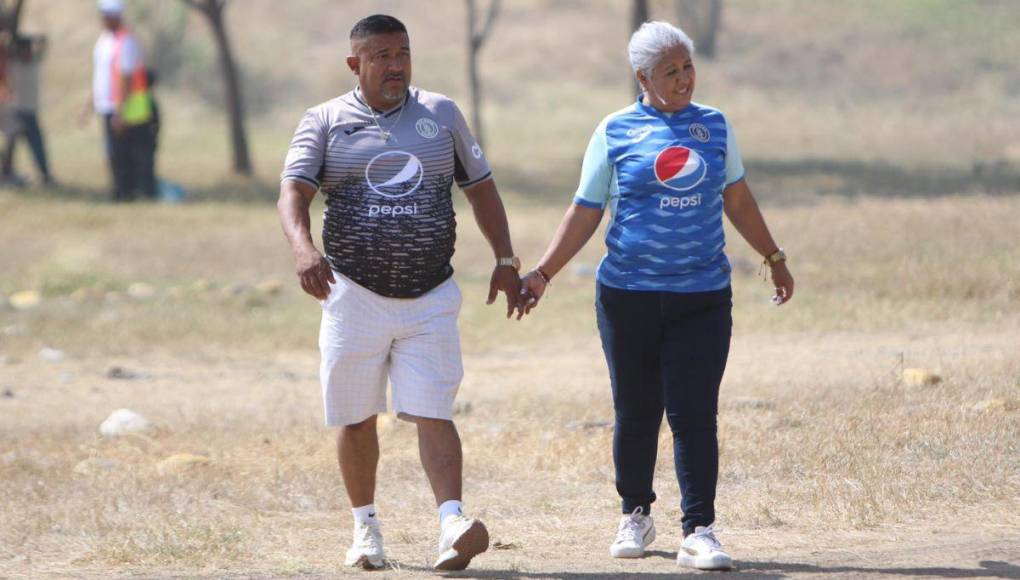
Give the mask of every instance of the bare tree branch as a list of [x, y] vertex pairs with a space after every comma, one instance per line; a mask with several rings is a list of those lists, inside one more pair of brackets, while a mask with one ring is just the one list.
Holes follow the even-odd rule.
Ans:
[[[485, 21], [481, 29], [472, 33], [472, 44], [476, 50], [480, 49], [490, 32], [495, 21], [498, 16], [501, 4], [500, 0], [491, 0], [486, 16]], [[472, 30], [475, 31], [475, 27], [472, 23]], [[472, 14], [472, 22], [474, 22], [474, 17]], [[470, 11], [474, 12], [473, 6]]]

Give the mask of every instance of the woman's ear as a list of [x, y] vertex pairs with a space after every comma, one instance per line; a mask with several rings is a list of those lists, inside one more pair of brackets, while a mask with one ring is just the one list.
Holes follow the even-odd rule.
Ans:
[[643, 71], [639, 70], [635, 70], [635, 75], [638, 82], [644, 89], [647, 85], [648, 80]]

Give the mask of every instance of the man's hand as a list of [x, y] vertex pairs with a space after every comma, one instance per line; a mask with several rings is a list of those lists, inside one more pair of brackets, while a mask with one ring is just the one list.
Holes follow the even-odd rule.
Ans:
[[521, 280], [518, 273], [513, 267], [507, 266], [496, 266], [491, 276], [489, 292], [486, 304], [490, 305], [495, 302], [498, 292], [501, 291], [506, 295], [507, 305], [507, 312], [506, 317], [509, 319], [515, 309], [523, 309], [520, 299]]
[[792, 299], [794, 292], [794, 280], [792, 275], [786, 265], [785, 261], [774, 264], [771, 268], [771, 276], [776, 292], [773, 300], [776, 305], [782, 305]]
[[313, 248], [296, 255], [296, 272], [302, 288], [305, 292], [319, 300], [325, 300], [330, 291], [330, 283], [335, 283], [335, 279], [328, 261], [316, 250]]

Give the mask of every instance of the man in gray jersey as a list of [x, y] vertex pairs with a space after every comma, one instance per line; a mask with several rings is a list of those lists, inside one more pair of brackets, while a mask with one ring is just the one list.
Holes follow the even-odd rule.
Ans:
[[[338, 462], [354, 516], [354, 537], [345, 564], [378, 569], [385, 560], [374, 495], [379, 451], [375, 417], [386, 410], [386, 382], [390, 381], [394, 413], [417, 426], [421, 461], [439, 506], [440, 536], [436, 569], [460, 570], [488, 547], [488, 531], [480, 521], [464, 516], [461, 505], [462, 459], [460, 440], [452, 419], [452, 405], [463, 374], [457, 324], [462, 295], [451, 277], [456, 224], [450, 191], [454, 181], [465, 193], [496, 258], [487, 301], [491, 305], [501, 290], [506, 296], [508, 318], [519, 305], [519, 260], [514, 256], [505, 212], [486, 160], [455, 103], [444, 96], [410, 86], [411, 68], [409, 41], [405, 26], [392, 16], [374, 15], [359, 21], [351, 31], [351, 55], [346, 62], [360, 83], [355, 90], [308, 110], [297, 128], [285, 161], [278, 210], [293, 252], [302, 289], [322, 302], [323, 313], [320, 336], [322, 390], [327, 425], [338, 426]], [[313, 245], [308, 207], [319, 189], [326, 195], [323, 234], [324, 257]]]

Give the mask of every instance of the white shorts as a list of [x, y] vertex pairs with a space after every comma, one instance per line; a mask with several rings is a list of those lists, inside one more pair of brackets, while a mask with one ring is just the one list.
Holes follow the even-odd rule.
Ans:
[[396, 414], [451, 420], [453, 403], [463, 375], [457, 319], [462, 301], [461, 292], [452, 277], [421, 297], [410, 299], [389, 298], [378, 295], [334, 271], [336, 282], [322, 304], [323, 310], [319, 342], [321, 354], [321, 379], [326, 425], [333, 426], [356, 424], [387, 409], [386, 385], [388, 377], [391, 384], [393, 409]]

